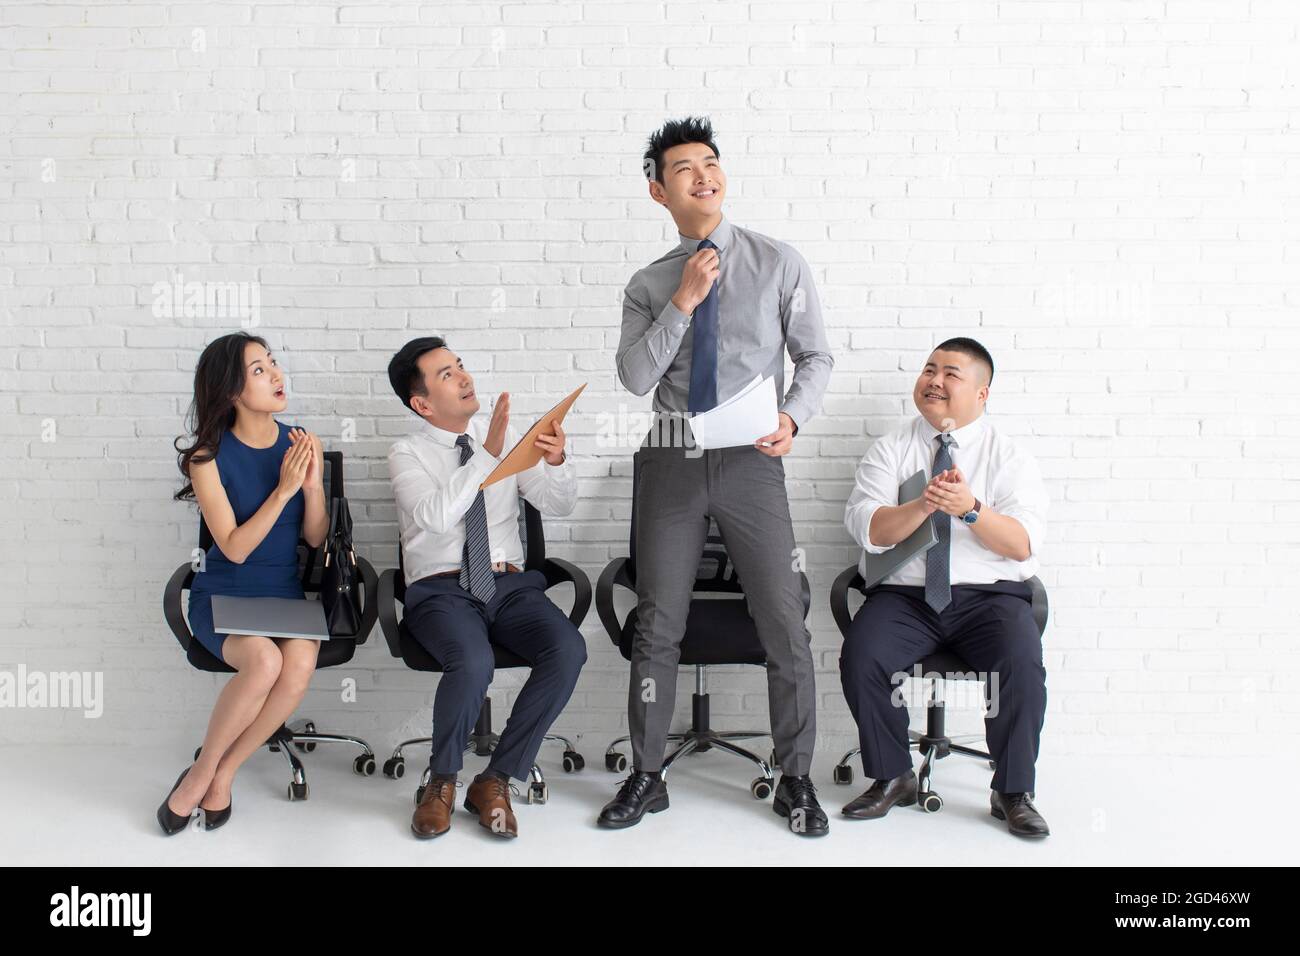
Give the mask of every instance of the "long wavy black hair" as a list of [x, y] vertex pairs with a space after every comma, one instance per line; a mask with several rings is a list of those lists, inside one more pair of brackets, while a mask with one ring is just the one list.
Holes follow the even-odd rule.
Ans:
[[178, 436], [173, 443], [178, 455], [178, 466], [185, 483], [173, 498], [179, 501], [194, 499], [194, 492], [189, 473], [189, 464], [210, 462], [216, 454], [222, 434], [233, 425], [236, 417], [235, 400], [243, 391], [246, 379], [244, 356], [246, 345], [256, 343], [269, 350], [267, 343], [262, 337], [241, 331], [220, 336], [205, 347], [196, 366], [194, 382], [194, 395], [186, 420], [188, 435]]

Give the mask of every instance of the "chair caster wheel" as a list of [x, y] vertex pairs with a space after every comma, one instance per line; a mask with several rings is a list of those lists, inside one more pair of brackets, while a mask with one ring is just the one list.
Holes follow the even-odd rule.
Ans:
[[780, 770], [780, 766], [775, 752], [774, 750], [770, 753], [768, 763], [773, 772]]
[[421, 801], [426, 788], [425, 786], [418, 786], [415, 791], [414, 802], [417, 806]]
[[527, 795], [527, 803], [532, 804], [545, 804], [548, 799], [548, 785], [544, 782], [530, 784]]
[[771, 781], [764, 777], [760, 777], [755, 779], [751, 784], [751, 795], [758, 800], [765, 800], [771, 796], [773, 789]]
[[376, 768], [376, 764], [373, 756], [363, 754], [355, 758], [353, 766], [354, 772], [362, 776], [372, 776], [375, 772]]
[[585, 761], [581, 754], [575, 751], [565, 751], [562, 760], [562, 766], [565, 773], [575, 773], [581, 771], [585, 766]]
[[291, 782], [288, 786], [287, 791], [289, 801], [307, 800], [309, 795], [309, 785], [305, 782], [301, 784]]
[[399, 757], [386, 760], [383, 766], [383, 774], [390, 779], [399, 779], [404, 776], [405, 768], [404, 758]]
[[[308, 753], [315, 752], [316, 744], [313, 740], [306, 742], [295, 742], [294, 745], [300, 752]], [[316, 728], [313, 722], [306, 721], [303, 727], [304, 733], [316, 733]]]
[[626, 772], [627, 767], [627, 759], [624, 754], [617, 752], [607, 752], [605, 755], [605, 766], [608, 771], [618, 773]]
[[833, 783], [840, 785], [848, 785], [852, 783], [854, 774], [852, 766], [842, 764], [836, 765], [833, 769]]
[[942, 798], [936, 793], [932, 791], [923, 796], [920, 800], [920, 805], [922, 810], [928, 813], [935, 813], [942, 809], [943, 803]]

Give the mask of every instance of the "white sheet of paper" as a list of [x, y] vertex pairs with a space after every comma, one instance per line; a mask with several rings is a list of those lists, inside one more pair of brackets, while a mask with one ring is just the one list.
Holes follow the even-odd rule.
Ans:
[[759, 438], [777, 430], [779, 423], [774, 379], [770, 377], [757, 376], [745, 388], [735, 395], [706, 412], [696, 414], [689, 420], [696, 446], [706, 449], [751, 445]]

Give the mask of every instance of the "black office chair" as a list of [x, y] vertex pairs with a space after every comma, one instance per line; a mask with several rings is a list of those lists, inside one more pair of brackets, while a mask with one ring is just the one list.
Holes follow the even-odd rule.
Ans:
[[[525, 550], [525, 571], [538, 570], [546, 576], [547, 590], [566, 581], [574, 585], [574, 604], [567, 618], [579, 629], [591, 605], [591, 589], [588, 577], [572, 563], [546, 556], [541, 513], [520, 496], [520, 534]], [[379, 619], [391, 654], [413, 670], [441, 674], [444, 665], [427, 652], [397, 615], [398, 606], [403, 604], [406, 586], [402, 548], [398, 543], [398, 568], [385, 570], [380, 576], [378, 597]], [[499, 735], [492, 731], [491, 698], [486, 696], [464, 752], [489, 757], [496, 747]], [[384, 775], [395, 780], [405, 775], [405, 759], [401, 752], [405, 747], [431, 743], [433, 737], [425, 736], [401, 741], [383, 766]], [[557, 742], [563, 744], [562, 767], [566, 773], [579, 772], [586, 763], [568, 738], [549, 733], [543, 737], [543, 742]], [[527, 803], [545, 804], [548, 798], [548, 788], [541, 768], [534, 763], [526, 796]], [[530, 666], [526, 660], [501, 646], [493, 644], [494, 666], [497, 670]], [[418, 805], [433, 773], [426, 764], [414, 797]]]
[[[270, 751], [284, 754], [290, 766], [291, 778], [287, 791], [289, 800], [306, 800], [310, 792], [303, 766], [293, 751], [312, 752], [319, 742], [353, 743], [363, 751], [353, 762], [353, 770], [364, 777], [375, 773], [374, 753], [364, 740], [349, 735], [317, 733], [314, 722], [308, 719], [284, 724], [265, 743]], [[182, 593], [188, 590], [196, 572], [191, 562], [177, 568], [165, 587], [163, 599], [164, 612], [169, 626], [192, 666], [205, 672], [234, 673], [235, 669], [218, 659], [192, 637], [183, 609]], [[364, 605], [360, 631], [356, 637], [334, 637], [321, 643], [316, 668], [331, 667], [350, 662], [358, 646], [365, 642], [377, 619], [377, 577], [372, 567], [365, 559], [358, 557], [357, 562], [362, 580]], [[298, 551], [303, 591], [308, 594], [319, 593], [321, 569], [318, 565], [320, 551], [300, 539]], [[328, 499], [344, 496], [342, 452], [324, 452], [325, 472], [323, 482]], [[199, 546], [206, 553], [214, 540], [201, 516]], [[196, 760], [202, 747], [193, 752]]]
[[[978, 676], [973, 668], [952, 651], [941, 648], [918, 661], [923, 678], [928, 682], [929, 697], [926, 704], [927, 724], [925, 733], [909, 730], [909, 746], [924, 756], [918, 773], [918, 806], [926, 812], [938, 812], [943, 806], [942, 798], [929, 787], [934, 762], [955, 753], [987, 761], [992, 769], [995, 764], [990, 754], [959, 742], [982, 739], [980, 734], [951, 738], [945, 735], [945, 704], [939, 680], [977, 680]], [[849, 590], [856, 590], [865, 597], [873, 589], [866, 589], [856, 564], [844, 570], [833, 583], [830, 599], [832, 614], [843, 637], [847, 638], [853, 615], [849, 607]], [[1046, 590], [1040, 579], [1035, 576], [1027, 580], [1032, 590], [1032, 612], [1041, 639], [1046, 627], [1049, 609]], [[834, 782], [846, 785], [852, 782], [854, 769], [847, 763], [861, 752], [859, 747], [846, 753], [833, 770]]]
[[[707, 666], [725, 664], [766, 665], [766, 659], [737, 574], [720, 535], [709, 534], [698, 567], [678, 664], [695, 668], [696, 686], [692, 696], [692, 721], [689, 731], [668, 734], [668, 742], [679, 744], [665, 758], [659, 775], [666, 781], [669, 770], [678, 759], [692, 753], [703, 753], [715, 748], [750, 761], [758, 767], [762, 775], [751, 782], [751, 794], [757, 799], [766, 799], [774, 792], [774, 769], [778, 769], [774, 751], [766, 762], [733, 741], [770, 737], [770, 730], [715, 731], [711, 728]], [[618, 585], [635, 593], [636, 505], [640, 467], [640, 456], [634, 456], [632, 521], [630, 526], [629, 555], [609, 562], [597, 582], [596, 599], [598, 614], [609, 637], [625, 659], [630, 661], [638, 611], [634, 606], [621, 624], [614, 606], [614, 588]], [[627, 757], [616, 748], [631, 738], [625, 735], [612, 741], [605, 753], [606, 770], [619, 773], [627, 770]], [[810, 588], [806, 575], [799, 572], [805, 618], [810, 606]]]

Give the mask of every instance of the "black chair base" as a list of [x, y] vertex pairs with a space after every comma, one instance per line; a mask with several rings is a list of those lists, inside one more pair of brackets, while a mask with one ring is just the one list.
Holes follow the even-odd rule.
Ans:
[[[497, 746], [500, 736], [492, 731], [491, 704], [490, 698], [485, 698], [478, 718], [463, 752], [483, 757], [491, 756]], [[402, 752], [405, 747], [432, 744], [432, 737], [427, 736], [404, 740], [397, 744], [391, 756], [383, 765], [383, 774], [390, 779], [399, 779], [405, 775], [405, 758]], [[545, 734], [542, 743], [553, 742], [563, 744], [562, 766], [565, 773], [577, 773], [585, 767], [585, 760], [567, 737], [554, 734]], [[542, 770], [535, 762], [530, 771], [526, 802], [530, 804], [545, 804], [549, 797], [549, 790]], [[426, 765], [415, 793], [415, 804], [419, 803], [432, 777], [432, 770]]]
[[[714, 731], [710, 725], [709, 695], [704, 689], [705, 666], [699, 665], [697, 669], [697, 689], [692, 696], [692, 727], [684, 733], [668, 734], [668, 744], [677, 744], [665, 758], [660, 771], [660, 778], [666, 783], [671, 768], [678, 759], [694, 753], [702, 753], [715, 749], [751, 761], [762, 774], [751, 782], [750, 788], [752, 797], [761, 800], [769, 798], [775, 790], [774, 770], [778, 769], [774, 751], [766, 761], [750, 751], [736, 745], [733, 741], [770, 737], [770, 732], [757, 730], [727, 731]], [[630, 736], [625, 735], [611, 742], [605, 752], [605, 768], [611, 772], [622, 773], [628, 769], [627, 756], [617, 749], [619, 745], [630, 741]]]
[[[353, 760], [353, 772], [361, 776], [373, 776], [376, 770], [375, 753], [363, 739], [349, 735], [317, 733], [312, 720], [298, 720], [281, 726], [264, 745], [269, 751], [282, 753], [289, 764], [291, 777], [287, 790], [287, 796], [290, 801], [305, 800], [309, 797], [309, 787], [303, 765], [293, 750], [308, 754], [313, 751], [318, 743], [346, 743], [359, 747], [363, 752]], [[194, 759], [198, 760], [202, 747], [194, 750]]]

